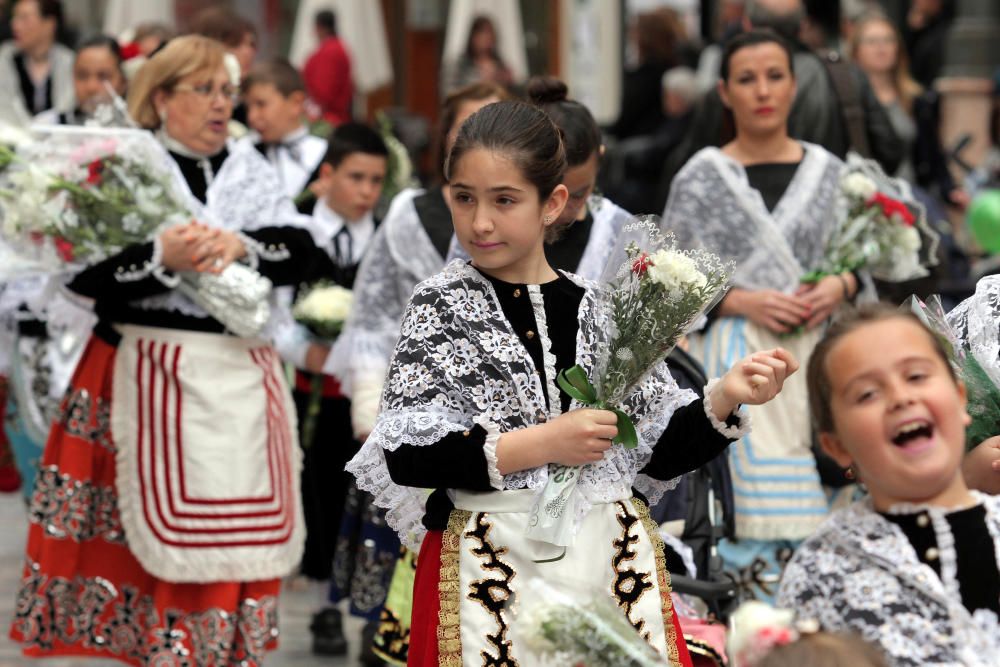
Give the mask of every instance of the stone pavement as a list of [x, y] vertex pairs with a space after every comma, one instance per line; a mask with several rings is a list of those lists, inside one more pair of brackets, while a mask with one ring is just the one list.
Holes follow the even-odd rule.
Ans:
[[[0, 498], [0, 583], [0, 667], [112, 667], [123, 664], [116, 661], [76, 658], [31, 660], [21, 657], [17, 646], [7, 638], [8, 625], [13, 613], [14, 601], [20, 575], [26, 532], [25, 508], [20, 494], [2, 494]], [[285, 590], [282, 595], [280, 612], [281, 646], [265, 663], [266, 667], [343, 667], [360, 664], [356, 657], [358, 649], [356, 640], [351, 642], [352, 654], [346, 658], [320, 658], [311, 654], [308, 625], [315, 601], [315, 594], [286, 583]], [[349, 638], [356, 639], [360, 632], [360, 622], [346, 618]]]

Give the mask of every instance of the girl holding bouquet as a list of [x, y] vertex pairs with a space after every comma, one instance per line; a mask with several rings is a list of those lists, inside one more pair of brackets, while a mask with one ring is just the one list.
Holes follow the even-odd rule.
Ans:
[[[821, 147], [789, 138], [787, 120], [796, 91], [790, 50], [774, 32], [757, 30], [736, 37], [725, 46], [718, 91], [734, 118], [736, 138], [721, 148], [705, 148], [692, 157], [674, 179], [664, 215], [664, 226], [675, 233], [683, 246], [702, 247], [737, 265], [732, 288], [720, 302], [702, 335], [692, 337], [692, 353], [701, 360], [710, 375], [724, 373], [749, 350], [785, 346], [801, 360], [807, 359], [821, 332], [821, 326], [839, 305], [854, 298], [860, 285], [854, 273], [833, 274], [807, 286], [800, 279], [824, 257], [824, 242], [834, 228], [843, 162]], [[735, 498], [735, 541], [723, 540], [720, 551], [726, 564], [753, 595], [766, 599], [773, 595], [781, 564], [795, 545], [813, 531], [828, 513], [828, 501], [817, 472], [803, 380], [794, 378], [776, 401], [750, 409], [755, 430], [729, 451]]]
[[[294, 409], [275, 350], [262, 338], [241, 338], [226, 331], [226, 314], [181, 290], [189, 281], [213, 274], [239, 299], [245, 293], [221, 279], [231, 262], [250, 262], [275, 285], [291, 285], [334, 270], [306, 230], [272, 226], [295, 218], [294, 209], [272, 168], [250, 143], [227, 143], [227, 129], [236, 89], [224, 65], [224, 47], [201, 36], [178, 37], [139, 70], [128, 101], [133, 119], [156, 134], [184, 205], [199, 222], [175, 224], [86, 268], [72, 279], [67, 289], [92, 305], [99, 321], [72, 379], [47, 441], [29, 512], [30, 524], [25, 567], [11, 634], [28, 656], [107, 656], [129, 664], [258, 665], [277, 642], [277, 597], [281, 578], [297, 566], [302, 554], [303, 526]], [[97, 187], [103, 171], [90, 170]]]
[[[657, 495], [674, 478], [712, 458], [748, 426], [739, 405], [763, 403], [774, 397], [797, 366], [792, 356], [780, 348], [751, 356], [707, 389], [705, 402], [692, 402], [693, 394], [678, 390], [664, 364], [658, 364], [622, 402], [641, 435], [634, 450], [610, 443], [619, 434], [614, 411], [575, 407], [555, 376], [579, 362], [591, 367], [610, 325], [593, 282], [553, 270], [545, 259], [544, 236], [566, 207], [565, 152], [559, 131], [539, 108], [517, 102], [498, 102], [476, 112], [462, 126], [446, 163], [455, 233], [472, 262], [455, 261], [417, 287], [406, 310], [382, 399], [382, 411], [369, 438], [348, 468], [387, 511], [388, 520], [410, 546], [422, 541], [415, 582], [409, 665], [452, 664], [475, 655], [492, 664], [511, 664], [523, 655], [509, 631], [517, 595], [530, 595], [524, 584], [535, 575], [585, 589], [599, 584], [654, 646], [674, 664], [690, 664], [670, 602], [668, 580], [647, 506], [635, 494]], [[550, 463], [566, 474], [578, 474], [583, 510], [573, 521], [573, 538], [566, 548], [526, 538], [531, 508], [548, 482]]]

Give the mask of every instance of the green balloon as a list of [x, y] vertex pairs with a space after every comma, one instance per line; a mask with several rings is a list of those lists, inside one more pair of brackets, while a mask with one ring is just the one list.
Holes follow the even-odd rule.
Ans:
[[974, 238], [985, 251], [992, 254], [1000, 254], [1000, 188], [986, 191], [976, 196], [970, 206], [968, 212], [968, 223]]

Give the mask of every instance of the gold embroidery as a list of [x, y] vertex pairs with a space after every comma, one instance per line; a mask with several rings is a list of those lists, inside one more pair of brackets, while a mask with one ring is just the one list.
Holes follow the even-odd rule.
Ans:
[[667, 570], [663, 542], [659, 535], [657, 526], [651, 517], [648, 506], [633, 498], [632, 504], [645, 528], [654, 550], [657, 574], [657, 583], [660, 594], [664, 628], [666, 633], [667, 640], [668, 658], [671, 665], [681, 665], [678, 647], [678, 638], [673, 620], [673, 607], [672, 603], [669, 572]]
[[486, 633], [486, 644], [496, 650], [494, 655], [485, 650], [480, 651], [483, 667], [518, 667], [518, 663], [511, 653], [511, 641], [507, 636], [509, 628], [503, 616], [503, 610], [512, 601], [514, 593], [510, 585], [516, 573], [511, 565], [501, 558], [509, 551], [506, 547], [497, 548], [488, 538], [493, 526], [488, 522], [486, 513], [476, 513], [472, 528], [464, 533], [464, 537], [474, 540], [480, 545], [471, 549], [472, 554], [483, 560], [480, 566], [483, 570], [500, 574], [499, 578], [487, 577], [469, 583], [468, 599], [479, 603], [493, 619], [497, 628], [496, 633]]
[[639, 571], [633, 567], [625, 567], [637, 558], [636, 548], [641, 538], [634, 530], [640, 522], [640, 518], [629, 512], [627, 505], [623, 502], [617, 502], [616, 517], [622, 528], [621, 536], [613, 541], [614, 552], [611, 561], [614, 578], [612, 584], [612, 593], [618, 605], [625, 613], [626, 617], [640, 635], [649, 642], [650, 633], [645, 630], [645, 620], [632, 618], [633, 608], [637, 605], [646, 592], [653, 588], [649, 573]]
[[439, 596], [440, 611], [437, 633], [439, 661], [440, 667], [462, 667], [462, 651], [460, 635], [459, 600], [460, 591], [459, 572], [459, 549], [462, 531], [471, 517], [471, 512], [462, 510], [453, 510], [450, 515], [447, 528], [443, 533], [440, 559]]

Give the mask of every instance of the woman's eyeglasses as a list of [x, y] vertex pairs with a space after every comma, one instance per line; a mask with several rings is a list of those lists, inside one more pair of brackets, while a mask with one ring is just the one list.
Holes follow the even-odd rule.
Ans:
[[224, 101], [234, 104], [237, 102], [239, 95], [237, 88], [230, 84], [225, 84], [220, 87], [215, 87], [208, 83], [196, 85], [184, 84], [179, 84], [174, 87], [175, 90], [190, 92], [207, 102], [214, 100], [217, 96], [221, 95]]

